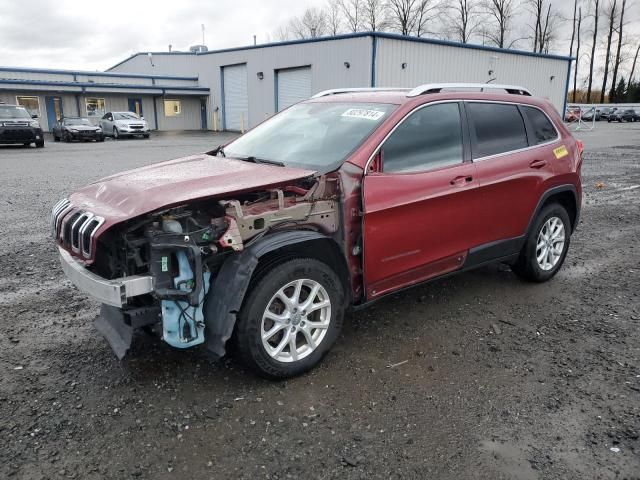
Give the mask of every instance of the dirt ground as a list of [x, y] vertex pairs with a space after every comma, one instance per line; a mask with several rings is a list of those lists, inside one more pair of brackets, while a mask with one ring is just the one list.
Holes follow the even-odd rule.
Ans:
[[640, 479], [640, 124], [598, 125], [596, 131], [579, 133], [587, 148], [583, 176], [585, 195], [581, 226], [573, 238], [566, 265], [554, 280], [541, 286], [522, 283], [504, 266], [494, 266], [415, 288], [348, 316], [342, 337], [320, 367], [303, 377], [279, 383], [257, 379], [230, 359], [213, 365], [202, 350], [179, 352], [149, 336], [138, 336], [133, 354], [120, 363], [91, 324], [99, 306], [73, 288], [63, 276], [48, 231], [49, 209], [60, 197], [91, 180], [124, 169], [207, 149], [225, 140], [209, 135], [154, 136], [151, 140], [107, 141], [103, 144], [47, 144], [46, 149], [0, 148], [0, 478], [47, 479], [335, 478], [498, 479]]

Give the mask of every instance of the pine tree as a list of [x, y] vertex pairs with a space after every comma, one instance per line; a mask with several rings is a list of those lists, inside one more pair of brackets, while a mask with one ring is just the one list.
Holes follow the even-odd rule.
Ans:
[[626, 94], [627, 92], [626, 83], [624, 77], [621, 77], [615, 90], [615, 98], [614, 103], [620, 103], [625, 101]]

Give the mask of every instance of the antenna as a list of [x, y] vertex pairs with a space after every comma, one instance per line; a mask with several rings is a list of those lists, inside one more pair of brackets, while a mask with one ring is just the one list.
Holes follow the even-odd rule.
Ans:
[[201, 24], [202, 36], [202, 45], [206, 44], [205, 43], [205, 25], [203, 24]]
[[254, 45], [254, 46], [257, 45], [257, 35], [253, 35]]

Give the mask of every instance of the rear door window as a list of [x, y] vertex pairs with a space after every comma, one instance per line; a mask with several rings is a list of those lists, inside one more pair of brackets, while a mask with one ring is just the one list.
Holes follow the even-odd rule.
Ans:
[[527, 118], [533, 131], [533, 141], [537, 144], [543, 144], [554, 140], [558, 138], [558, 134], [555, 128], [547, 116], [537, 108], [521, 106], [522, 111]]
[[474, 139], [473, 154], [474, 159], [495, 155], [526, 148], [528, 144], [524, 120], [517, 106], [508, 104], [469, 102], [466, 106], [470, 118], [472, 141]]
[[424, 107], [409, 116], [405, 121], [400, 124], [383, 145], [382, 151], [383, 171], [387, 173], [399, 173], [424, 171], [463, 163], [463, 141], [460, 108], [457, 103], [444, 103]]

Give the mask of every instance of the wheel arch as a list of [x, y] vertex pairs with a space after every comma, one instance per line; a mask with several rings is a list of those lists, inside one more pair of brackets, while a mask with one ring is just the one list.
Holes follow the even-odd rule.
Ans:
[[580, 208], [576, 186], [569, 184], [551, 188], [542, 195], [534, 212], [530, 220], [526, 233], [528, 235], [540, 212], [548, 205], [553, 203], [557, 203], [563, 206], [566, 210], [569, 216], [571, 223], [571, 231], [574, 232], [579, 222]]
[[300, 257], [314, 258], [327, 264], [335, 270], [343, 284], [346, 295], [350, 294], [350, 279], [346, 261], [337, 242], [332, 238], [315, 231], [305, 230], [279, 232], [264, 236], [241, 252], [228, 258], [214, 277], [204, 302], [205, 335], [207, 348], [217, 357], [223, 357], [226, 352], [225, 346], [233, 332], [238, 314], [251, 283], [273, 266], [288, 259]]

